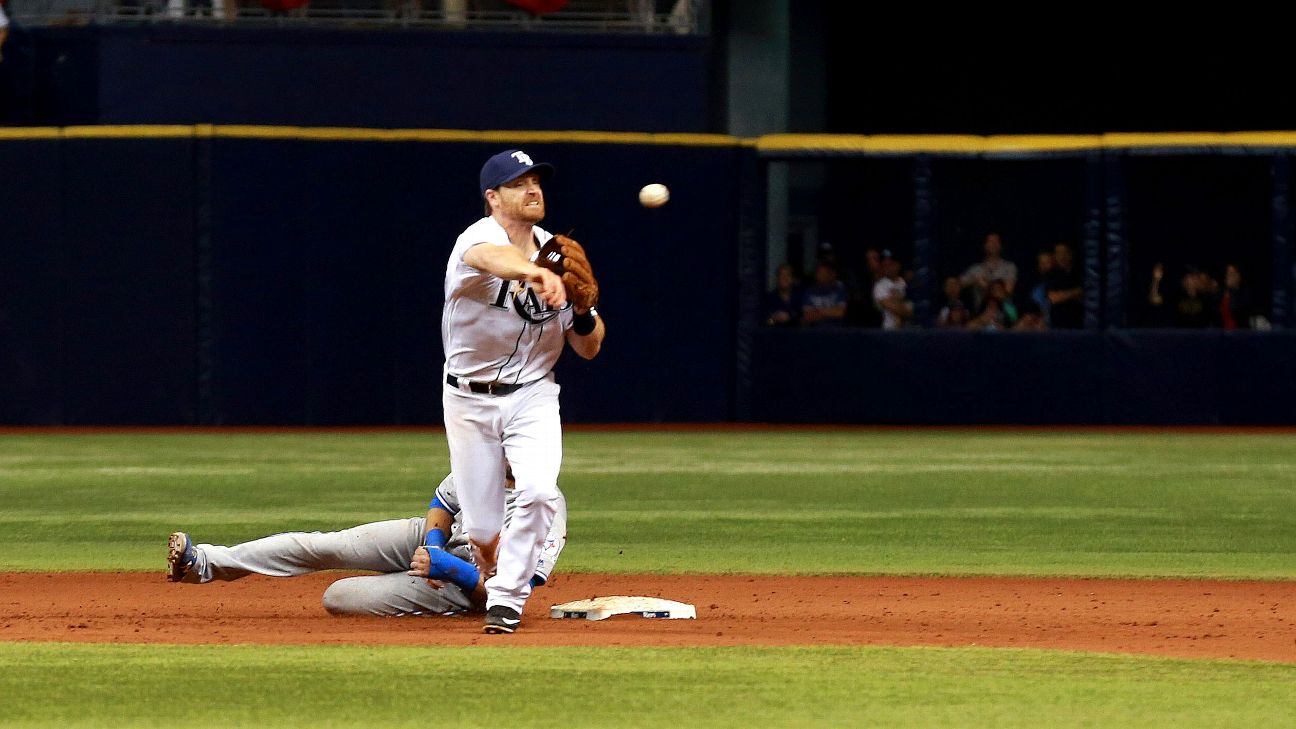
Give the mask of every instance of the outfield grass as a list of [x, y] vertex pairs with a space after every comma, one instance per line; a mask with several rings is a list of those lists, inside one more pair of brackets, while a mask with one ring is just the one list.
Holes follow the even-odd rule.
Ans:
[[0, 723], [9, 726], [393, 726], [732, 727], [774, 726], [1111, 727], [1286, 727], [1296, 714], [1296, 665], [1221, 661], [1191, 661], [1022, 650], [911, 648], [722, 649], [436, 648], [141, 646], [0, 643]]
[[[895, 574], [1012, 574], [1296, 578], [1296, 449], [1291, 435], [901, 431], [726, 433], [568, 433], [562, 484], [569, 498], [571, 539], [562, 566], [571, 571]], [[230, 543], [282, 531], [339, 528], [370, 520], [419, 514], [449, 464], [442, 434], [419, 433], [0, 435], [0, 570], [157, 570], [167, 532], [184, 528], [203, 541]]]
[[[1296, 450], [1284, 435], [859, 432], [783, 433], [570, 433], [562, 484], [570, 499], [570, 541], [559, 568], [573, 571], [906, 574], [1023, 574], [1295, 578], [1296, 562]], [[0, 726], [584, 726], [699, 727], [725, 726], [1172, 727], [1270, 727], [1296, 722], [1296, 664], [1196, 661], [1022, 650], [845, 647], [689, 649], [197, 646], [0, 643]], [[185, 528], [204, 541], [228, 543], [286, 530], [339, 528], [370, 520], [420, 514], [448, 465], [440, 434], [125, 434], [0, 436], [0, 570], [160, 570], [166, 533]]]

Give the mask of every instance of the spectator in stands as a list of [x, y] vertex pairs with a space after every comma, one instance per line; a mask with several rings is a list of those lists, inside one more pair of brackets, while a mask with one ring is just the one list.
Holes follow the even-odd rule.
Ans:
[[1204, 270], [1199, 270], [1199, 279], [1203, 289], [1212, 300], [1216, 299], [1220, 293], [1220, 284], [1218, 280], [1211, 276]]
[[1044, 250], [1037, 253], [1036, 281], [1030, 292], [1030, 300], [1035, 303], [1039, 314], [1047, 325], [1049, 313], [1051, 307], [1047, 292], [1047, 278], [1049, 273], [1054, 267], [1054, 261], [1052, 251]]
[[167, 0], [166, 7], [166, 16], [174, 18], [179, 18], [187, 15], [192, 16], [210, 15], [212, 17], [230, 20], [236, 19], [238, 11], [238, 0]]
[[1164, 288], [1164, 263], [1158, 262], [1153, 266], [1147, 299], [1147, 308], [1146, 325], [1150, 327], [1161, 328], [1172, 326], [1173, 322], [1170, 306], [1167, 302], [1167, 294]]
[[[260, 4], [269, 11], [272, 16], [280, 17], [285, 16], [300, 15], [304, 15], [309, 4], [309, 0], [259, 0]], [[225, 0], [229, 2], [233, 0]]]
[[1002, 257], [1002, 238], [997, 232], [990, 232], [985, 237], [983, 245], [985, 256], [981, 261], [968, 267], [960, 277], [961, 284], [970, 291], [972, 307], [976, 310], [982, 309], [991, 284], [995, 280], [1004, 282], [1009, 296], [1015, 289], [1018, 276], [1017, 266], [1012, 262]]
[[821, 260], [815, 265], [815, 283], [803, 291], [802, 323], [807, 326], [840, 325], [845, 317], [848, 295], [845, 285], [839, 280], [836, 265], [827, 260]]
[[1251, 320], [1256, 314], [1254, 304], [1248, 291], [1242, 288], [1242, 276], [1238, 265], [1230, 263], [1225, 266], [1224, 284], [1218, 296], [1218, 319], [1222, 328], [1228, 330], [1246, 329], [1251, 328]]
[[840, 259], [832, 243], [826, 241], [820, 243], [817, 251], [816, 262], [829, 262], [838, 273], [838, 279], [847, 288], [848, 297], [861, 287], [859, 278], [851, 267], [845, 262]]
[[817, 245], [815, 263], [826, 262], [830, 264], [835, 268], [838, 268], [839, 278], [841, 277], [840, 262], [837, 256], [836, 251], [831, 242], [823, 241]]
[[763, 320], [766, 325], [786, 327], [800, 325], [802, 313], [802, 292], [793, 268], [789, 263], [783, 263], [777, 270], [775, 287], [765, 293], [762, 310]]
[[510, 4], [516, 6], [525, 10], [534, 16], [538, 16], [558, 11], [562, 9], [568, 4], [569, 0], [505, 0]]
[[963, 296], [959, 277], [949, 276], [944, 280], [943, 289], [943, 297], [936, 321], [936, 327], [941, 328], [962, 328], [966, 326], [970, 318], [970, 310]]
[[874, 284], [885, 275], [883, 268], [881, 253], [880, 249], [873, 247], [869, 247], [865, 252], [865, 260], [867, 281], [865, 282], [870, 292]]
[[1020, 309], [1020, 316], [1017, 320], [1016, 324], [1012, 327], [1012, 331], [1043, 331], [1047, 330], [1047, 322], [1037, 302], [1032, 299], [1024, 303]]
[[1018, 310], [1005, 281], [998, 279], [991, 282], [987, 296], [987, 300], [997, 301], [1002, 312], [1005, 328], [1015, 325], [1019, 317]]
[[1189, 266], [1180, 280], [1181, 294], [1174, 307], [1174, 326], [1181, 328], [1208, 328], [1212, 326], [1214, 316], [1211, 292], [1213, 279], [1195, 267]]
[[874, 284], [873, 299], [883, 318], [882, 329], [887, 330], [896, 330], [904, 327], [911, 318], [914, 311], [913, 303], [907, 297], [907, 282], [901, 274], [901, 264], [888, 249], [882, 252], [883, 277]]
[[838, 257], [836, 249], [830, 242], [824, 241], [819, 244], [815, 263], [825, 262], [831, 265], [837, 272], [838, 279], [845, 288], [847, 299], [845, 312], [840, 323], [850, 325], [863, 326], [878, 325], [868, 320], [874, 317], [871, 300], [868, 295], [872, 288], [862, 289], [859, 278], [853, 269]]
[[882, 316], [872, 300], [872, 293], [877, 280], [883, 277], [881, 253], [877, 247], [870, 247], [864, 250], [862, 276], [845, 281], [848, 289], [848, 304], [846, 322], [853, 326], [872, 328], [879, 328], [882, 324]]
[[5, 12], [3, 2], [0, 2], [0, 62], [3, 62], [3, 46], [7, 38], [9, 30], [9, 20]]
[[969, 322], [968, 327], [974, 329], [1004, 330], [1012, 328], [1017, 320], [1017, 310], [1006, 293], [1004, 283], [998, 279], [991, 282], [982, 308], [973, 319]]
[[1004, 314], [997, 299], [987, 298], [981, 311], [967, 323], [967, 329], [997, 331], [1005, 328]]
[[946, 318], [943, 323], [938, 324], [939, 328], [955, 330], [968, 328], [971, 322], [971, 314], [969, 308], [962, 306], [950, 310], [949, 314]]
[[1049, 327], [1053, 329], [1080, 329], [1084, 327], [1083, 276], [1075, 266], [1071, 246], [1061, 241], [1054, 246], [1053, 256], [1054, 266], [1045, 279], [1045, 287], [1050, 306]]

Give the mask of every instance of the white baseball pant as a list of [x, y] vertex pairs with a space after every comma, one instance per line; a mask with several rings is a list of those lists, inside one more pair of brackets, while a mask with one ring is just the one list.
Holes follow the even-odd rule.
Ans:
[[[486, 581], [487, 606], [504, 605], [521, 612], [532, 590], [530, 583], [560, 499], [557, 484], [562, 458], [562, 431], [558, 396], [561, 388], [550, 375], [506, 395], [474, 393], [446, 385], [442, 396], [451, 467], [460, 499], [465, 534], [477, 544], [491, 544], [498, 535], [497, 573]], [[506, 467], [511, 467], [515, 481], [516, 500], [508, 527], [504, 530]]]

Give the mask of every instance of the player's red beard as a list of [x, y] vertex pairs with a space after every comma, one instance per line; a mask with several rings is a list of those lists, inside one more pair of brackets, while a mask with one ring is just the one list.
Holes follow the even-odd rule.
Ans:
[[[543, 219], [545, 215], [545, 206], [543, 198], [540, 194], [534, 197], [527, 196], [523, 197], [515, 213], [517, 217], [532, 223], [537, 223]], [[533, 205], [528, 204], [534, 199], [537, 204]]]
[[[523, 221], [533, 224], [537, 223], [545, 217], [545, 207], [543, 194], [538, 192], [534, 195], [520, 190], [516, 195], [502, 191], [499, 210], [505, 218], [514, 220]], [[532, 201], [537, 203], [531, 206]]]

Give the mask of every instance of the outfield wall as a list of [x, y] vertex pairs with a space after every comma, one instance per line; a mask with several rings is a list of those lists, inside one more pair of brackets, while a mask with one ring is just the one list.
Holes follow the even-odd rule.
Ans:
[[1061, 331], [1048, 333], [848, 330], [811, 332], [762, 329], [755, 336], [752, 411], [753, 421], [789, 423], [859, 423], [913, 425], [1026, 424], [1132, 424], [1289, 425], [1296, 422], [1296, 378], [1291, 377], [1291, 363], [1296, 362], [1296, 332], [1238, 332], [1163, 330]]
[[[0, 131], [0, 168], [8, 178], [0, 213], [0, 424], [414, 425], [440, 422], [440, 315], [445, 258], [456, 234], [480, 214], [475, 182], [481, 160], [502, 148], [521, 145], [560, 170], [547, 187], [550, 230], [569, 231], [590, 248], [603, 288], [609, 343], [594, 364], [566, 355], [558, 369], [569, 422], [714, 422], [1290, 424], [1296, 420], [1296, 393], [1289, 374], [1296, 344], [1291, 318], [1293, 220], [1289, 212], [1290, 138], [1227, 139], [1222, 149], [1265, 160], [1240, 172], [1272, 178], [1247, 190], [1271, 190], [1255, 242], [1272, 259], [1273, 331], [1248, 333], [1126, 330], [1116, 316], [1138, 227], [1124, 224], [1121, 166], [1139, 140], [1034, 141], [974, 138], [950, 150], [950, 140], [828, 140], [809, 153], [781, 138], [746, 140], [717, 135], [392, 130], [199, 126], [25, 128]], [[1022, 154], [1084, 155], [1072, 169], [1086, 181], [1072, 186], [1083, 223], [1089, 330], [1035, 334], [762, 330], [755, 315], [765, 275], [765, 163], [797, 154], [858, 154], [903, 158], [914, 175], [897, 175], [887, 199], [914, 199], [913, 208], [890, 204], [887, 215], [911, 217], [911, 249], [935, 251], [943, 245], [933, 203], [978, 195], [986, 175], [944, 175], [936, 157], [959, 156], [987, 165], [1019, 163]], [[638, 207], [635, 192], [650, 179], [669, 183], [673, 201], [658, 211]], [[1212, 157], [1211, 136], [1180, 155]]]
[[[0, 140], [0, 169], [19, 179], [0, 200], [0, 422], [48, 424], [420, 424], [440, 422], [440, 316], [446, 258], [457, 234], [482, 214], [476, 183], [482, 160], [518, 143], [559, 170], [546, 187], [550, 230], [570, 233], [588, 247], [603, 288], [601, 307], [608, 322], [608, 346], [595, 365], [567, 353], [559, 366], [560, 381], [578, 383], [564, 398], [564, 411], [571, 420], [723, 421], [732, 415], [739, 178], [744, 146], [732, 137], [375, 131], [189, 127], [18, 129]], [[648, 211], [637, 204], [637, 189], [648, 180], [667, 180], [676, 195], [669, 207]]]

